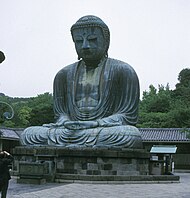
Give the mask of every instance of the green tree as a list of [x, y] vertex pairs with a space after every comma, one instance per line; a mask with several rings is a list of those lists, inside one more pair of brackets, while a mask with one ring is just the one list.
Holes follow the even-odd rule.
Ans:
[[189, 128], [190, 126], [190, 69], [188, 68], [184, 68], [186, 69], [181, 70], [178, 76], [179, 83], [176, 84], [176, 88], [173, 90], [172, 97], [174, 100], [171, 111], [170, 112], [170, 121], [172, 122], [172, 126], [180, 127], [185, 128]]
[[19, 109], [18, 114], [19, 122], [19, 126], [26, 127], [30, 125], [30, 121], [29, 121], [31, 117], [31, 113], [32, 109], [30, 107], [26, 106], [23, 106]]
[[190, 70], [189, 68], [185, 68], [187, 69], [183, 69], [179, 74], [178, 77], [179, 83], [176, 84], [176, 88], [173, 92], [174, 96], [176, 99], [177, 100], [181, 100], [181, 102], [187, 103], [189, 106], [190, 102]]
[[141, 102], [140, 103], [140, 109], [143, 111], [148, 113], [149, 112], [167, 112], [170, 110], [171, 104], [171, 89], [170, 91], [169, 86], [168, 84], [165, 88], [163, 85], [159, 85], [158, 92], [157, 89], [152, 85], [150, 85], [149, 88], [149, 92], [146, 92], [148, 91], [143, 92], [143, 97]]
[[34, 125], [32, 126], [38, 125], [42, 125], [42, 124], [54, 122], [53, 102], [52, 94], [48, 93], [43, 93], [45, 94], [41, 94], [36, 97], [30, 99], [29, 104], [28, 104], [31, 109], [30, 120], [29, 118], [30, 125]]
[[5, 120], [3, 123], [4, 128], [5, 127], [14, 128], [15, 127], [15, 123], [11, 120]]
[[0, 101], [4, 101], [8, 103], [13, 107], [14, 111], [14, 115], [13, 119], [9, 120], [6, 120], [3, 116], [3, 112], [4, 112], [9, 108], [5, 106], [0, 104], [0, 114], [1, 112], [0, 118], [0, 122], [1, 126], [12, 127], [19, 127], [24, 128], [33, 125], [41, 125], [45, 123], [49, 123], [54, 121], [53, 104], [52, 94], [48, 93], [43, 93], [45, 94], [41, 94], [36, 97], [28, 98], [14, 98], [6, 96], [3, 94], [0, 95]]
[[167, 113], [155, 112], [146, 113], [144, 112], [140, 112], [139, 121], [137, 125], [137, 127], [142, 128], [165, 128], [169, 127], [168, 124], [168, 115]]
[[171, 109], [172, 98], [171, 97], [172, 92], [171, 91], [168, 84], [167, 84], [165, 88], [162, 84], [158, 86], [158, 90], [152, 85], [149, 86], [149, 91], [147, 91], [143, 92], [143, 97], [141, 102], [140, 100], [139, 121], [137, 126], [140, 127], [150, 127], [155, 128], [159, 127], [163, 128], [165, 127], [169, 127], [169, 121], [168, 123], [169, 118], [169, 114], [168, 113]]

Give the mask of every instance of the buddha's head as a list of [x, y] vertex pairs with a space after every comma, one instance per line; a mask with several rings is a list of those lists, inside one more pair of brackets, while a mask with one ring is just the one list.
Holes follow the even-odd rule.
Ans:
[[107, 57], [110, 40], [110, 34], [108, 26], [99, 18], [95, 16], [90, 15], [80, 18], [71, 28], [71, 32], [72, 36], [78, 56], [78, 60], [82, 58], [85, 62], [94, 62], [92, 61], [99, 62], [103, 57]]

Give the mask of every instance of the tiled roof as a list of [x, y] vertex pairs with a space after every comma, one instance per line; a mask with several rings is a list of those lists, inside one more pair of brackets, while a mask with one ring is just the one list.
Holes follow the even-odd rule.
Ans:
[[190, 128], [186, 129], [180, 128], [139, 128], [139, 130], [141, 134], [143, 141], [148, 142], [146, 141], [153, 142], [186, 142], [190, 142]]
[[15, 140], [19, 140], [19, 137], [15, 130], [7, 128], [0, 128], [0, 138], [3, 139], [10, 139], [11, 141], [11, 139]]

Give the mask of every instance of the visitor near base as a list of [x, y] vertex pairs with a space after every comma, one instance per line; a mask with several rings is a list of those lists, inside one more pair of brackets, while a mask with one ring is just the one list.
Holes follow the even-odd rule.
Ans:
[[5, 151], [0, 151], [0, 186], [1, 198], [6, 198], [9, 182], [9, 181], [11, 178], [9, 170], [9, 166], [12, 162], [13, 160], [13, 156], [9, 153]]

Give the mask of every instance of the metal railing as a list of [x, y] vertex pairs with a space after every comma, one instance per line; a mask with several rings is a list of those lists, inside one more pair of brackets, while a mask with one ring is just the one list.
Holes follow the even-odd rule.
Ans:
[[6, 102], [2, 101], [0, 101], [0, 105], [1, 104], [8, 106], [8, 107], [10, 110], [10, 112], [6, 111], [7, 112], [0, 112], [0, 114], [2, 114], [4, 118], [9, 120], [13, 118], [14, 116], [14, 111], [11, 105]]

